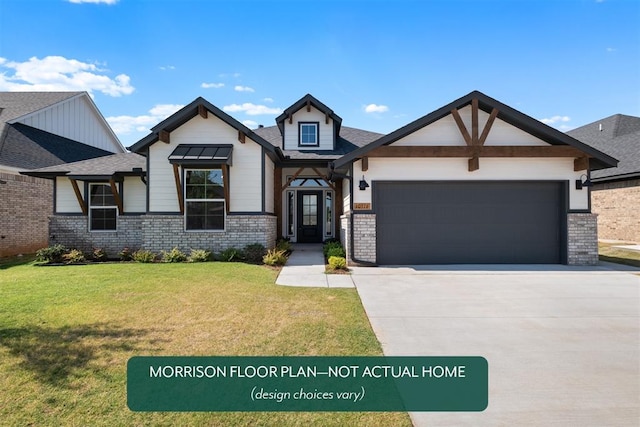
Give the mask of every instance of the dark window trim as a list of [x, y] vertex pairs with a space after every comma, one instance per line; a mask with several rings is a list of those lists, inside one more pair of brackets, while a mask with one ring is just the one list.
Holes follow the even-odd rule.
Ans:
[[[318, 122], [298, 122], [298, 146], [301, 147], [319, 147], [320, 143], [320, 137], [319, 133], [320, 129], [320, 123]], [[316, 143], [314, 144], [303, 144], [301, 141], [301, 134], [302, 134], [301, 130], [303, 125], [315, 125], [316, 131]]]
[[[186, 190], [187, 188], [186, 175], [188, 171], [197, 171], [220, 170], [224, 177], [226, 170], [222, 165], [218, 165], [206, 167], [188, 167], [184, 165], [181, 169], [181, 173], [184, 209], [184, 231], [189, 233], [194, 232], [225, 232], [226, 228], [227, 206], [228, 202], [224, 196], [222, 199], [204, 199], [200, 200], [192, 199], [187, 200], [187, 194]], [[187, 226], [187, 216], [188, 212], [187, 207], [187, 202], [207, 202], [205, 201], [216, 202], [222, 202], [223, 206], [223, 228], [207, 229], [189, 229]], [[228, 176], [223, 179], [223, 194], [227, 194], [227, 192], [224, 188], [224, 186], [227, 182]]]

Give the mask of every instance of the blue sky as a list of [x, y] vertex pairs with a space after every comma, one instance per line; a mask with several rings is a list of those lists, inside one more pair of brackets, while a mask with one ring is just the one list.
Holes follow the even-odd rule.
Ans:
[[388, 133], [476, 89], [563, 131], [618, 113], [640, 116], [640, 0], [473, 1], [386, 1], [366, 0], [321, 1], [268, 1], [0, 0], [0, 90], [88, 90], [126, 147], [148, 133], [148, 129], [181, 106], [201, 95], [248, 126], [273, 125], [276, 115], [309, 92], [342, 116], [343, 125]]

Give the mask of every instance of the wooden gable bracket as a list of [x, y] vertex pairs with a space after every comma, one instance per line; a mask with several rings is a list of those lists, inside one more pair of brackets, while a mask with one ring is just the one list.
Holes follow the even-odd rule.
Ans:
[[325, 113], [325, 124], [329, 124], [329, 114], [327, 113]]
[[291, 182], [297, 178], [302, 172], [302, 171], [306, 168], [302, 167], [295, 172], [293, 176], [290, 177], [284, 185], [283, 185], [281, 190], [283, 191], [289, 186]]
[[163, 129], [164, 130], [160, 130], [158, 136], [160, 141], [161, 141], [168, 144], [170, 143], [170, 133], [167, 131]]
[[179, 167], [177, 164], [172, 164], [173, 168], [175, 184], [178, 198], [179, 208], [181, 214], [184, 214], [184, 204], [182, 188], [182, 183], [180, 178], [180, 174]]
[[289, 114], [288, 118], [289, 124], [292, 124], [292, 114]]
[[119, 215], [123, 215], [123, 203], [117, 188], [115, 180], [113, 178], [109, 180], [109, 182], [113, 196], [117, 206]]
[[457, 109], [453, 109], [451, 113], [467, 145], [473, 147], [477, 147], [473, 151], [473, 156], [469, 159], [468, 166], [468, 171], [471, 172], [479, 169], [479, 158], [482, 151], [481, 147], [483, 147], [492, 126], [499, 112], [498, 109], [494, 108], [493, 109], [483, 128], [481, 135], [479, 137], [479, 123], [478, 114], [479, 112], [478, 99], [474, 98], [471, 103], [472, 109], [471, 115], [472, 121], [472, 130], [470, 135]]
[[245, 142], [245, 134], [241, 131], [239, 129], [238, 134], [238, 141], [242, 143], [243, 145]]
[[306, 104], [306, 111], [309, 112], [311, 111], [311, 105], [310, 101], [307, 101]]
[[202, 118], [206, 119], [208, 116], [208, 111], [205, 107], [205, 106], [201, 104], [199, 105], [198, 106], [198, 113]]
[[317, 168], [313, 167], [311, 169], [319, 176], [325, 180], [328, 184], [334, 191], [336, 190], [335, 186], [331, 183], [328, 177], [320, 172]]
[[577, 171], [588, 170], [589, 166], [589, 158], [587, 157], [579, 157], [574, 159], [574, 171]]
[[83, 215], [87, 216], [87, 206], [80, 191], [76, 180], [71, 178], [69, 178], [70, 181], [74, 191], [76, 197], [81, 209]]
[[367, 171], [368, 169], [368, 158], [367, 156], [363, 156], [361, 160], [361, 168], [363, 172]]

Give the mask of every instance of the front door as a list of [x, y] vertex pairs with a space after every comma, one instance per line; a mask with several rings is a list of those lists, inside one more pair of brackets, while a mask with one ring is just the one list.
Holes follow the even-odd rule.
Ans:
[[322, 207], [322, 191], [298, 191], [297, 202], [298, 209], [297, 214], [297, 222], [298, 226], [297, 233], [297, 242], [302, 243], [318, 243], [322, 242]]

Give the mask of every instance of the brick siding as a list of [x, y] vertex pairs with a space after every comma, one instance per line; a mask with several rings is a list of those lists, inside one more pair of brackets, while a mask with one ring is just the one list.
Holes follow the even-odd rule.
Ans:
[[[353, 214], [354, 225], [353, 229], [354, 237], [354, 249], [353, 254], [356, 260], [376, 263], [376, 215], [371, 212], [366, 214]], [[342, 215], [341, 220], [340, 238], [347, 254], [347, 261], [350, 263], [358, 263], [351, 258], [350, 222], [351, 218], [350, 215]]]
[[37, 250], [47, 246], [48, 238], [48, 217], [53, 210], [53, 185], [51, 180], [32, 177], [9, 173], [0, 173], [0, 178], [5, 184], [0, 183], [0, 257], [11, 256], [20, 254], [33, 253]]
[[592, 211], [598, 215], [599, 239], [618, 240], [636, 242], [640, 243], [640, 179], [619, 182], [596, 184], [592, 189], [591, 195], [592, 199]]
[[598, 262], [598, 248], [597, 244], [598, 234], [598, 215], [591, 213], [569, 213], [567, 219], [568, 244], [567, 259], [568, 265], [596, 265]]

